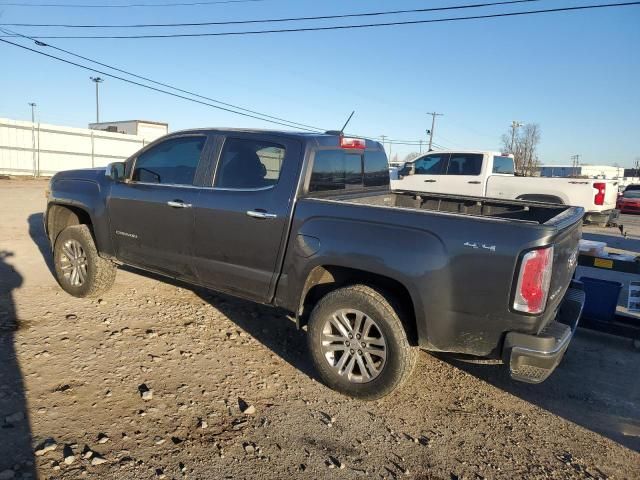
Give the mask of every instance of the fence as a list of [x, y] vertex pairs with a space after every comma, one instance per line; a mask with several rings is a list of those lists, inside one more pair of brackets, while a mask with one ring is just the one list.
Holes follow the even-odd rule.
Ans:
[[105, 166], [111, 162], [124, 160], [148, 143], [143, 137], [102, 131], [12, 120], [0, 117], [0, 174], [46, 176], [52, 175], [58, 171], [79, 168], [88, 168]]

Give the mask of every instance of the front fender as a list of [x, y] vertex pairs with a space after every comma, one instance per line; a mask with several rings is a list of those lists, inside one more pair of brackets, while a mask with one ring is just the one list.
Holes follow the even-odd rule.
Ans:
[[93, 180], [69, 178], [58, 178], [54, 177], [51, 182], [46, 217], [48, 217], [50, 208], [54, 205], [74, 207], [82, 210], [89, 216], [97, 248], [100, 254], [113, 255], [112, 243], [109, 231], [109, 221], [104, 198], [104, 187], [98, 182]]

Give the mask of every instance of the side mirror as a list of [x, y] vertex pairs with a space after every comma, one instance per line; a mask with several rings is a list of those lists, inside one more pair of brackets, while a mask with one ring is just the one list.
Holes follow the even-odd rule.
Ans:
[[107, 165], [105, 172], [106, 176], [116, 182], [123, 181], [125, 176], [125, 166], [124, 162], [115, 162]]
[[414, 172], [413, 167], [412, 169], [411, 165], [407, 164], [402, 168], [398, 172], [400, 176], [408, 176], [413, 174]]

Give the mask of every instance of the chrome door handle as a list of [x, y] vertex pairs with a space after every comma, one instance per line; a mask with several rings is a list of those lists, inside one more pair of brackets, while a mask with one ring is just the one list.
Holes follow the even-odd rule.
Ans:
[[273, 219], [278, 217], [276, 216], [278, 215], [265, 212], [252, 210], [250, 210], [246, 212], [247, 215], [253, 218], [264, 219]]
[[167, 204], [168, 205], [173, 208], [191, 208], [192, 204], [182, 202], [182, 201], [177, 200], [175, 201], [168, 201]]

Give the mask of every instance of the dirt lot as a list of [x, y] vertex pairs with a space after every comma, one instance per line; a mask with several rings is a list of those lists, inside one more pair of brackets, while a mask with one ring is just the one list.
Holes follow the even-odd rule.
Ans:
[[[416, 478], [420, 479], [541, 478], [640, 478], [640, 353], [632, 349], [629, 341], [580, 330], [561, 367], [545, 384], [534, 386], [510, 382], [499, 365], [472, 365], [423, 353], [411, 381], [400, 391], [372, 404], [354, 401], [328, 390], [316, 380], [304, 347], [304, 334], [280, 311], [120, 269], [115, 287], [100, 300], [78, 300], [60, 290], [47, 267], [50, 256], [41, 224], [45, 182], [0, 180], [0, 455], [0, 478], [206, 478]], [[153, 393], [142, 399], [143, 384]]]

